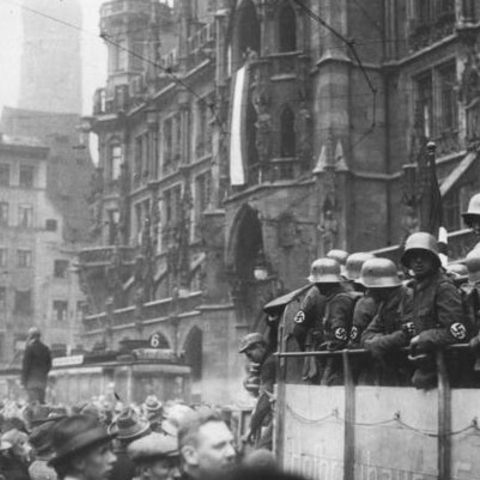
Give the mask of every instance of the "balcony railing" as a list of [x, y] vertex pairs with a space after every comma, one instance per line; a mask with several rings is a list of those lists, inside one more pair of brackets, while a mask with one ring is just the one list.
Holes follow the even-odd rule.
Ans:
[[278, 159], [273, 159], [268, 162], [251, 165], [248, 169], [248, 181], [249, 185], [257, 185], [267, 183], [274, 183], [280, 181], [287, 181], [296, 179], [301, 175], [307, 171], [308, 167], [307, 163], [296, 158], [282, 158]]
[[102, 247], [80, 250], [79, 257], [79, 264], [84, 267], [105, 266], [112, 262], [115, 254], [119, 254], [122, 261], [126, 263], [134, 263], [136, 252], [136, 248], [124, 246], [119, 247], [115, 246], [106, 246]]
[[[169, 298], [154, 301], [144, 304], [141, 311], [141, 322], [158, 319], [163, 319], [177, 315], [182, 312], [189, 312], [198, 307], [202, 299], [201, 292], [192, 292], [185, 296], [181, 296], [175, 299]], [[87, 332], [103, 329], [108, 326], [112, 327], [132, 324], [137, 320], [136, 315], [137, 315], [135, 306], [114, 310], [110, 320], [105, 312], [84, 317], [84, 327]]]
[[144, 13], [148, 15], [151, 9], [151, 4], [150, 0], [114, 0], [103, 4], [100, 9], [100, 15], [102, 19], [108, 17], [125, 13]]

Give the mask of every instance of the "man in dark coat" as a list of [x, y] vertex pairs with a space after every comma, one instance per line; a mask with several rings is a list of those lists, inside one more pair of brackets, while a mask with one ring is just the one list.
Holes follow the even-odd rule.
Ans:
[[45, 394], [47, 383], [48, 374], [52, 364], [50, 351], [48, 347], [40, 341], [41, 334], [39, 328], [33, 327], [29, 330], [23, 360], [21, 381], [28, 394], [28, 400], [30, 404], [45, 404]]
[[264, 337], [259, 333], [250, 333], [243, 338], [238, 352], [245, 354], [250, 362], [258, 366], [259, 378], [259, 389], [258, 398], [250, 420], [250, 427], [245, 439], [248, 442], [253, 442], [256, 448], [263, 448], [272, 449], [273, 417], [272, 404], [274, 385], [276, 382], [276, 361]]

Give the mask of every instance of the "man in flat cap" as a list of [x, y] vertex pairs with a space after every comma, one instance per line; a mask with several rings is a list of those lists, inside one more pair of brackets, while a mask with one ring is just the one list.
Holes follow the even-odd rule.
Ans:
[[245, 437], [245, 442], [254, 443], [255, 448], [263, 448], [272, 449], [273, 417], [272, 406], [274, 385], [276, 381], [276, 361], [272, 354], [264, 337], [259, 333], [249, 333], [242, 339], [238, 353], [244, 353], [252, 365], [257, 365], [259, 374], [260, 382], [258, 398], [250, 420], [250, 427], [249, 431]]
[[177, 438], [171, 436], [155, 432], [153, 432], [145, 436], [130, 443], [127, 449], [127, 453], [137, 467], [139, 480], [172, 480], [179, 476], [179, 469], [180, 461]]

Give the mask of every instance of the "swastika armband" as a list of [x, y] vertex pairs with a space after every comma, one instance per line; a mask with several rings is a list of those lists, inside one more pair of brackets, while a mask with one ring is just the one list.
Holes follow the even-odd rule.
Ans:
[[358, 328], [355, 326], [354, 325], [351, 329], [350, 335], [350, 339], [352, 340], [356, 340], [358, 336], [359, 332], [358, 333]]
[[467, 335], [466, 327], [461, 323], [458, 322], [453, 324], [450, 327], [450, 334], [457, 340], [465, 340]]
[[303, 324], [306, 318], [305, 313], [303, 310], [300, 310], [295, 316], [293, 320], [295, 324], [296, 323], [299, 324]]
[[337, 327], [334, 332], [335, 338], [342, 341], [346, 341], [348, 338], [346, 330], [342, 327]]

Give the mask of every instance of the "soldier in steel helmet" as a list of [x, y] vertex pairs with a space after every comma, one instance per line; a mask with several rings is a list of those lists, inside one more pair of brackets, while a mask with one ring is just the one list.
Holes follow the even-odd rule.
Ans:
[[346, 267], [346, 273], [347, 281], [351, 284], [354, 291], [359, 293], [362, 292], [355, 305], [349, 342], [349, 348], [355, 348], [359, 347], [361, 335], [365, 328], [371, 321], [376, 311], [377, 306], [374, 299], [366, 287], [360, 282], [361, 269], [365, 262], [375, 258], [375, 255], [365, 252], [357, 252], [352, 254], [347, 258]]
[[476, 237], [480, 240], [480, 192], [470, 199], [468, 208], [467, 212], [462, 213], [463, 220], [467, 226], [472, 229]]
[[412, 325], [404, 322], [411, 315], [412, 301], [412, 290], [403, 284], [399, 278], [396, 265], [390, 259], [380, 258], [366, 261], [362, 268], [360, 280], [365, 287], [369, 289], [372, 297], [376, 303], [376, 312], [372, 320], [365, 329], [361, 337], [361, 345], [372, 353], [374, 361], [369, 371], [373, 376], [374, 382], [383, 385], [401, 385], [407, 383], [409, 369], [404, 356], [399, 354], [400, 348], [408, 346]]
[[[317, 349], [334, 350], [345, 348], [348, 342], [355, 301], [350, 288], [345, 285], [341, 272], [340, 264], [335, 260], [330, 258], [321, 258], [313, 262], [308, 280], [315, 285], [322, 299], [323, 303], [319, 312], [320, 317], [316, 319], [316, 333], [315, 337]], [[330, 357], [326, 360], [317, 363], [318, 370], [317, 377], [323, 385], [337, 385], [343, 383], [343, 375], [341, 362], [339, 358]], [[305, 321], [306, 317], [297, 316], [296, 321], [299, 325]]]
[[250, 333], [243, 338], [240, 345], [239, 352], [245, 354], [249, 361], [258, 366], [259, 378], [259, 387], [258, 398], [250, 420], [250, 425], [249, 430], [245, 438], [246, 442], [254, 443], [256, 448], [265, 448], [272, 449], [273, 417], [272, 405], [274, 385], [276, 382], [276, 362], [268, 345], [264, 337], [259, 333]]
[[451, 280], [442, 270], [436, 239], [431, 234], [424, 232], [415, 232], [407, 238], [401, 261], [404, 267], [410, 270], [415, 278], [408, 285], [413, 289], [412, 316], [413, 325], [415, 330], [409, 344], [412, 353], [411, 357], [413, 362], [418, 366], [412, 378], [413, 384], [419, 388], [432, 388], [436, 386], [437, 378], [433, 354], [435, 350], [456, 342], [464, 342], [468, 340], [468, 335], [464, 320], [460, 293]]

